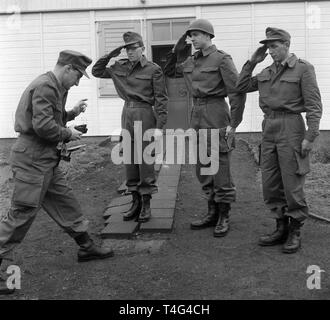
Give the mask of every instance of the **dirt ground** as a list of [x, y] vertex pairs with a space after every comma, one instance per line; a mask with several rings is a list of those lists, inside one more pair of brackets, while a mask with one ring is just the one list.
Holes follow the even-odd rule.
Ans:
[[[18, 248], [15, 261], [22, 267], [22, 290], [8, 299], [214, 299], [330, 299], [330, 263], [329, 241], [330, 225], [313, 219], [308, 220], [303, 229], [303, 247], [297, 254], [291, 255], [282, 254], [279, 246], [264, 248], [257, 245], [258, 236], [273, 229], [273, 221], [266, 217], [260, 189], [260, 174], [245, 142], [240, 141], [233, 155], [232, 170], [238, 193], [231, 215], [231, 232], [224, 238], [213, 238], [211, 229], [196, 231], [190, 230], [189, 222], [204, 213], [207, 204], [202, 198], [200, 187], [196, 179], [193, 165], [182, 165], [174, 228], [171, 234], [138, 235], [134, 240], [105, 240], [104, 245], [114, 247], [116, 257], [106, 260], [79, 264], [76, 260], [76, 245], [43, 211], [39, 213], [24, 242]], [[87, 150], [76, 154], [70, 166], [64, 165], [69, 181], [90, 221], [90, 230], [97, 242], [101, 242], [99, 234], [103, 226], [102, 213], [105, 207], [116, 194], [116, 189], [124, 178], [123, 167], [113, 165], [110, 160], [110, 146], [98, 147], [99, 139], [85, 139]], [[313, 163], [314, 172], [307, 182], [308, 197], [313, 211], [326, 211], [329, 207], [327, 202], [329, 186], [327, 181], [330, 173], [327, 164]], [[12, 141], [3, 140], [0, 145], [1, 194], [0, 198], [1, 212], [5, 212], [9, 205], [12, 186], [8, 169], [8, 156]], [[306, 270], [309, 265], [317, 265], [324, 270], [320, 290], [309, 290], [306, 286], [307, 275]]]

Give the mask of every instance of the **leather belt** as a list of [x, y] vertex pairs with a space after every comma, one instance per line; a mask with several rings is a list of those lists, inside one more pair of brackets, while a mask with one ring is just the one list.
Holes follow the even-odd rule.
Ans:
[[287, 110], [267, 110], [269, 111], [265, 112], [265, 117], [269, 117], [271, 118], [284, 116], [291, 115], [300, 115], [300, 113], [297, 113], [291, 112]]
[[130, 100], [132, 101], [125, 101], [125, 105], [124, 106], [128, 108], [150, 108], [153, 106], [151, 105], [150, 104], [146, 102], [134, 101]]
[[199, 98], [201, 97], [195, 97], [193, 98], [194, 104], [199, 105], [215, 102], [219, 102], [217, 101], [222, 100], [226, 97], [224, 96], [212, 96], [208, 97]]

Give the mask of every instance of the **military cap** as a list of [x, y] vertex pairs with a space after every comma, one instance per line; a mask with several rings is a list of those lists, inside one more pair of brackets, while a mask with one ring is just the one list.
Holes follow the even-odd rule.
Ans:
[[264, 44], [270, 41], [288, 41], [290, 42], [291, 37], [289, 33], [286, 31], [281, 29], [270, 27], [269, 26], [266, 30], [266, 39], [265, 39], [259, 42], [262, 44]]
[[92, 59], [79, 52], [71, 50], [63, 50], [65, 51], [61, 51], [59, 55], [58, 62], [59, 63], [63, 65], [68, 65], [70, 64], [76, 69], [88, 78], [89, 78], [88, 73], [87, 75], [86, 68], [92, 63]]
[[142, 46], [144, 45], [143, 42], [143, 40], [140, 34], [134, 32], [128, 31], [123, 34], [123, 39], [125, 43], [125, 45], [121, 46], [124, 48], [128, 46], [133, 44], [138, 43]]

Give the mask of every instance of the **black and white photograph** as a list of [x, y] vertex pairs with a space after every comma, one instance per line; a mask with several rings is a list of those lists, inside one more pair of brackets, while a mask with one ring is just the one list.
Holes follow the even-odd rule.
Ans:
[[104, 300], [116, 302], [112, 313], [122, 319], [221, 316], [221, 301], [298, 300], [329, 300], [330, 294], [330, 0], [42, 0], [0, 0], [0, 302], [23, 300]]

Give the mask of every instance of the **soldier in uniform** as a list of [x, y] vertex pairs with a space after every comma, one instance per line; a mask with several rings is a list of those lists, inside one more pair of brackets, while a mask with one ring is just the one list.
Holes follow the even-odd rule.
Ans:
[[[231, 208], [231, 204], [236, 198], [236, 191], [230, 170], [230, 158], [234, 145], [234, 138], [235, 130], [242, 120], [245, 101], [245, 94], [237, 94], [235, 90], [238, 73], [230, 55], [218, 49], [211, 43], [214, 36], [214, 28], [208, 20], [198, 19], [191, 23], [186, 33], [181, 37], [168, 58], [165, 73], [173, 73], [174, 68], [183, 74], [187, 86], [193, 98], [193, 108], [191, 118], [191, 127], [197, 131], [199, 137], [199, 129], [209, 129], [207, 134], [209, 142], [211, 129], [220, 129], [219, 155], [217, 159], [219, 163], [219, 170], [214, 175], [202, 175], [200, 171], [210, 165], [201, 163], [198, 156], [196, 168], [196, 174], [208, 203], [208, 211], [202, 218], [191, 223], [191, 229], [200, 229], [215, 226], [213, 236], [218, 237], [225, 236], [229, 229], [229, 212]], [[194, 47], [197, 51], [191, 56], [187, 57], [189, 46], [186, 42], [187, 35], [191, 38]], [[207, 154], [210, 155], [210, 144], [207, 142]], [[228, 96], [231, 110], [224, 99]], [[205, 140], [199, 139], [199, 147]]]
[[[258, 48], [251, 58], [243, 67], [237, 83], [238, 90], [245, 93], [259, 90], [259, 103], [264, 115], [262, 126], [261, 160], [263, 192], [265, 203], [269, 209], [271, 217], [275, 218], [277, 227], [273, 233], [261, 237], [258, 243], [262, 246], [270, 246], [283, 243], [282, 252], [287, 253], [294, 253], [301, 247], [300, 230], [303, 222], [308, 216], [308, 209], [303, 188], [305, 180], [305, 176], [309, 171], [309, 153], [313, 146], [313, 142], [319, 133], [319, 124], [322, 113], [322, 106], [320, 93], [317, 83], [314, 68], [309, 62], [297, 58], [295, 54], [289, 52], [291, 36], [286, 30], [268, 27], [266, 31], [266, 39], [259, 42], [264, 45]], [[254, 77], [252, 73], [256, 65], [265, 59], [267, 49], [274, 62]], [[301, 115], [302, 112], [306, 112], [308, 130], [306, 132], [304, 120]]]
[[[104, 258], [113, 256], [113, 250], [96, 246], [87, 233], [88, 222], [83, 216], [82, 210], [71, 189], [67, 185], [66, 178], [58, 166], [60, 156], [57, 147], [59, 143], [79, 140], [82, 134], [72, 127], [66, 128], [66, 122], [72, 120], [86, 109], [86, 101], [81, 99], [71, 111], [65, 111], [65, 105], [69, 89], [73, 86], [78, 85], [82, 75], [88, 76], [85, 70], [92, 62], [90, 58], [78, 52], [67, 50], [61, 52], [54, 70], [41, 75], [33, 81], [25, 90], [18, 105], [15, 116], [15, 131], [20, 134], [12, 148], [11, 163], [14, 179], [14, 188], [11, 207], [6, 215], [0, 220], [0, 264], [5, 260], [10, 263], [14, 247], [22, 241], [41, 207], [49, 214], [51, 218], [71, 236], [80, 247], [78, 254], [78, 262]], [[0, 275], [0, 294], [13, 293], [7, 288], [6, 278], [3, 271]]]
[[[123, 219], [126, 221], [138, 218], [138, 222], [145, 222], [149, 220], [151, 216], [150, 201], [152, 194], [158, 192], [153, 164], [147, 164], [143, 158], [140, 164], [134, 162], [134, 153], [137, 154], [137, 150], [133, 151], [138, 139], [134, 133], [134, 124], [139, 122], [142, 126], [142, 137], [147, 130], [154, 129], [154, 136], [158, 139], [162, 134], [161, 130], [167, 121], [167, 102], [168, 100], [164, 77], [161, 68], [156, 64], [147, 60], [143, 53], [145, 49], [142, 37], [138, 33], [132, 32], [126, 32], [123, 36], [124, 44], [98, 60], [93, 67], [92, 73], [95, 77], [102, 78], [111, 78], [113, 81], [118, 94], [125, 102], [122, 114], [122, 129], [127, 130], [130, 135], [131, 152], [132, 156], [131, 163], [125, 165], [126, 171], [126, 183], [128, 191], [132, 193], [133, 201], [132, 205], [129, 211], [125, 213]], [[125, 47], [128, 59], [121, 59], [117, 61], [109, 67], [106, 67], [111, 59], [118, 56]], [[143, 151], [148, 145], [148, 142], [142, 141], [142, 147]]]

